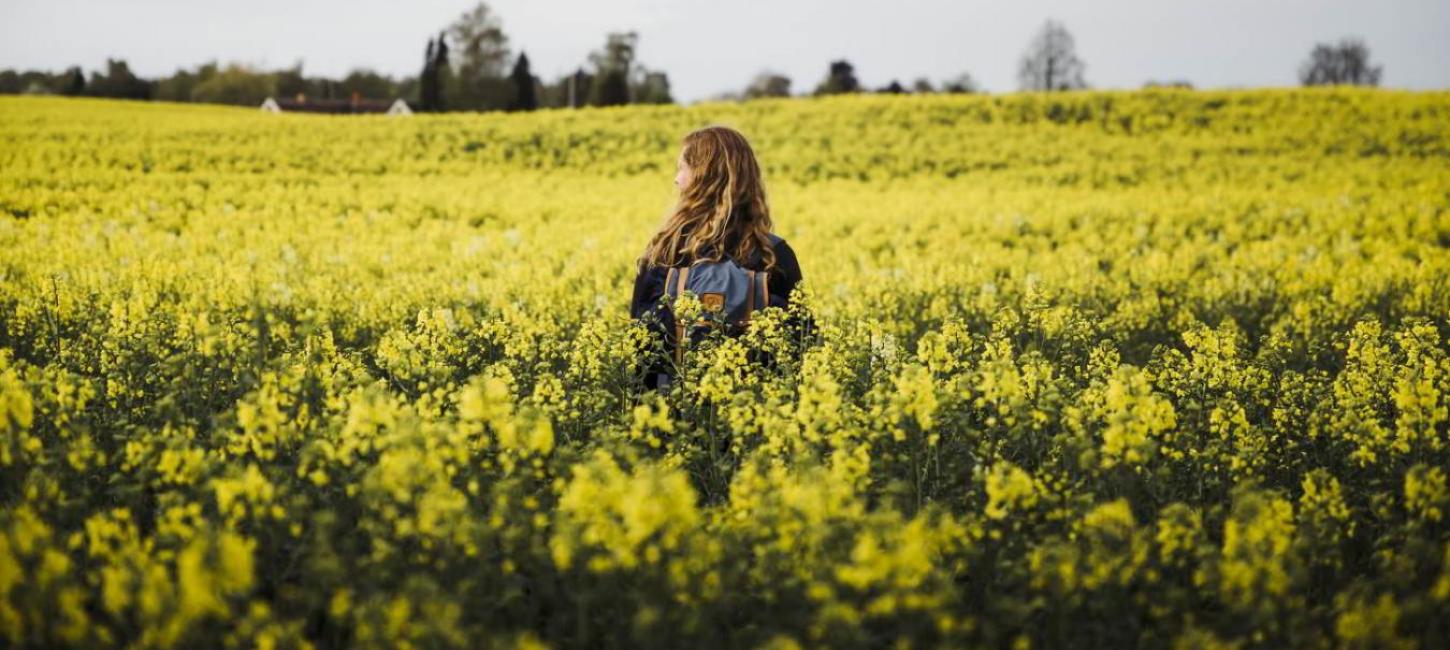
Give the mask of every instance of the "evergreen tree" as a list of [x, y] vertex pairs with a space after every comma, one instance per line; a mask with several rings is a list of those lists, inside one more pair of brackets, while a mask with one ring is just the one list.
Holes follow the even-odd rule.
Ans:
[[[128, 65], [124, 60], [107, 58], [105, 73], [93, 72], [91, 80], [84, 85], [85, 94], [102, 97], [147, 100], [152, 96], [152, 84], [141, 79], [131, 72]], [[70, 89], [74, 89], [75, 85], [73, 80]]]
[[831, 63], [828, 75], [815, 89], [814, 94], [820, 95], [859, 92], [860, 88], [859, 82], [855, 76], [853, 67], [847, 60], [839, 60]]
[[279, 70], [275, 74], [277, 96], [283, 98], [295, 98], [300, 95], [306, 96], [310, 90], [308, 82], [303, 73], [302, 62], [298, 61], [292, 68]]
[[67, 79], [65, 84], [61, 91], [63, 95], [77, 96], [83, 94], [86, 90], [86, 82], [84, 74], [79, 66], [72, 66], [66, 73]]
[[611, 106], [628, 104], [630, 99], [628, 82], [626, 74], [623, 70], [611, 69], [603, 72], [600, 81], [594, 103], [599, 106]]
[[427, 44], [425, 52], [425, 62], [419, 78], [419, 109], [423, 112], [432, 112], [437, 110], [437, 94], [438, 88], [434, 65], [435, 49], [435, 42], [431, 37]]
[[419, 96], [420, 110], [426, 112], [442, 112], [445, 108], [443, 76], [448, 69], [448, 49], [444, 35], [441, 31], [436, 40], [430, 38], [425, 54], [425, 64], [419, 80]]
[[568, 100], [571, 108], [575, 108], [586, 105], [593, 90], [595, 76], [587, 72], [581, 66], [569, 79], [572, 90]]
[[537, 81], [530, 71], [530, 65], [526, 54], [521, 51], [510, 75], [515, 89], [514, 98], [511, 106], [512, 110], [532, 111], [539, 107], [538, 94], [536, 88]]
[[446, 94], [444, 80], [450, 77], [450, 67], [449, 49], [443, 34], [440, 31], [435, 50], [434, 71], [436, 87], [436, 95], [437, 101], [435, 111], [445, 111], [448, 107], [449, 99]]

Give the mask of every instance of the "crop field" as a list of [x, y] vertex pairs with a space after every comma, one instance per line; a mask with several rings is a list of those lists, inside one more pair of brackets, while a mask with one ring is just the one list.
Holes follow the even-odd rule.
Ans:
[[[1442, 647], [1450, 640], [1450, 92], [1325, 89], [1173, 90], [829, 98], [414, 117], [283, 115], [227, 107], [60, 98], [0, 97], [0, 647], [283, 648]], [[674, 199], [675, 155], [686, 131], [717, 122], [741, 129], [762, 161], [775, 229], [796, 250], [805, 277], [790, 309], [815, 319], [817, 336], [792, 337], [773, 307], [741, 338], [711, 338], [688, 350], [675, 391], [644, 391], [640, 373], [657, 346], [627, 311], [637, 258]], [[747, 364], [762, 349], [778, 363]]]

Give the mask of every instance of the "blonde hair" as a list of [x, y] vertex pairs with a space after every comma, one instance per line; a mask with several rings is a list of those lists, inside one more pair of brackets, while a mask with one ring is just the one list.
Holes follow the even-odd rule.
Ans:
[[[760, 169], [752, 149], [743, 135], [732, 128], [715, 125], [697, 129], [684, 136], [682, 155], [691, 172], [691, 178], [658, 230], [651, 238], [638, 262], [641, 269], [649, 265], [678, 266], [687, 261], [720, 261], [723, 253], [742, 263], [759, 250], [764, 270], [774, 269], [776, 261], [768, 236], [772, 226]], [[734, 250], [725, 250], [733, 234]]]

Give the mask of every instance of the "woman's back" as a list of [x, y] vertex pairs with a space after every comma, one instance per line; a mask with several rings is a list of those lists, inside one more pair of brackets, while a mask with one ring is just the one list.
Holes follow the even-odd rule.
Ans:
[[[673, 269], [679, 269], [678, 292], [687, 286], [700, 290], [729, 316], [734, 333], [753, 310], [761, 308], [758, 276], [740, 270], [765, 272], [765, 307], [789, 308], [803, 275], [791, 245], [771, 233], [772, 223], [759, 165], [744, 135], [726, 126], [708, 126], [686, 134], [677, 162], [675, 182], [681, 194], [639, 259], [630, 311], [632, 318], [643, 320], [664, 342], [667, 355], [653, 357], [647, 368], [646, 383], [653, 388], [668, 379], [680, 332], [665, 296], [673, 294], [665, 284]], [[697, 262], [728, 260], [735, 262], [727, 267], [696, 267]], [[810, 323], [787, 317], [786, 327], [810, 327]], [[688, 272], [692, 266], [701, 270], [692, 279]]]
[[[770, 305], [785, 308], [789, 303], [793, 291], [802, 278], [799, 262], [792, 248], [782, 237], [777, 239], [772, 247], [775, 257], [775, 267], [767, 269], [759, 258], [736, 262], [746, 268], [758, 271], [768, 271], [767, 282]], [[640, 318], [643, 314], [656, 306], [665, 292], [664, 282], [669, 267], [658, 265], [649, 267], [639, 272], [636, 278], [630, 312], [632, 318]], [[687, 256], [680, 266], [689, 266], [695, 261]]]
[[[674, 371], [669, 362], [674, 358], [678, 343], [673, 312], [662, 303], [666, 292], [665, 282], [669, 267], [653, 266], [642, 270], [636, 276], [631, 311], [632, 318], [642, 320], [650, 329], [653, 337], [663, 341], [663, 354], [652, 358], [645, 364], [644, 383], [648, 389], [665, 388], [671, 383]], [[776, 266], [768, 272], [767, 281], [769, 306], [788, 310], [795, 294], [795, 289], [802, 280], [802, 273], [794, 251], [784, 239], [778, 239], [772, 248], [775, 254]], [[814, 321], [808, 314], [800, 318], [787, 316], [785, 327], [794, 341], [814, 331]], [[767, 270], [744, 262], [743, 266], [754, 270]]]

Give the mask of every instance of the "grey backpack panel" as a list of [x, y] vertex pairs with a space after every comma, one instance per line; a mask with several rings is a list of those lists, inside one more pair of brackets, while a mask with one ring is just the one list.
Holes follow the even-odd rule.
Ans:
[[[730, 329], [738, 333], [754, 312], [770, 306], [769, 272], [755, 271], [738, 264], [733, 259], [727, 258], [717, 262], [699, 262], [686, 267], [671, 267], [665, 274], [665, 295], [678, 299], [684, 290], [694, 294], [706, 308], [722, 312]], [[675, 348], [675, 362], [683, 360], [685, 338], [691, 338], [710, 321], [702, 319], [690, 324], [675, 318], [675, 340], [680, 342]], [[772, 248], [782, 240], [774, 234], [767, 233]], [[759, 253], [750, 261], [759, 262]]]
[[718, 304], [729, 322], [737, 323], [748, 317], [750, 312], [768, 306], [767, 274], [741, 267], [732, 260], [727, 259], [719, 262], [702, 262], [690, 266], [688, 275], [681, 270], [673, 270], [667, 276], [666, 293], [678, 299], [680, 291], [680, 278], [684, 279], [684, 290], [694, 294], [710, 308]]

